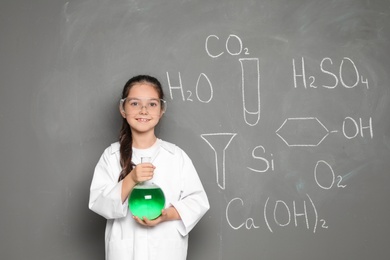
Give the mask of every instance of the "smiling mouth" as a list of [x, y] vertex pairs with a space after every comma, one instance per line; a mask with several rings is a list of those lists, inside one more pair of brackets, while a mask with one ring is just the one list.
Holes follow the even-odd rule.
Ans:
[[143, 118], [137, 118], [136, 120], [139, 122], [149, 122], [150, 120], [151, 119]]

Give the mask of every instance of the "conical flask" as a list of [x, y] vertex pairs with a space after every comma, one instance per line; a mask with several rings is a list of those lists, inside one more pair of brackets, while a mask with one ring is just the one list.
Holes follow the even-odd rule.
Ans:
[[[161, 215], [161, 212], [165, 205], [165, 197], [163, 192], [161, 188], [157, 185], [151, 182], [142, 182], [135, 185], [130, 195], [129, 200], [129, 208], [132, 214], [140, 218], [141, 220], [144, 216], [150, 220], [155, 219]], [[152, 158], [148, 157], [141, 157], [141, 163], [150, 162]]]

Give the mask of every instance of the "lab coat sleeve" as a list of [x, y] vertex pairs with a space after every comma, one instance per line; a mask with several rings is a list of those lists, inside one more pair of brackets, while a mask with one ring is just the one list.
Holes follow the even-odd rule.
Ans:
[[111, 219], [125, 217], [128, 211], [127, 206], [127, 200], [122, 204], [121, 197], [122, 181], [118, 182], [117, 178], [119, 169], [115, 164], [117, 161], [115, 153], [111, 152], [110, 148], [106, 148], [95, 168], [94, 174], [90, 188], [89, 208], [93, 211], [107, 219]]
[[181, 218], [182, 225], [179, 225], [178, 230], [183, 236], [187, 235], [194, 227], [199, 221], [207, 211], [210, 207], [208, 199], [199, 177], [193, 164], [191, 160], [184, 151], [180, 151], [182, 152], [182, 180], [181, 178], [182, 186], [180, 200], [172, 203], [178, 212]]

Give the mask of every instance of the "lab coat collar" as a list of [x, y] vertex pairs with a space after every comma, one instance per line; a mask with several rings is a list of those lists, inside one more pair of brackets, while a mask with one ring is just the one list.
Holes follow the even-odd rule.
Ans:
[[[158, 144], [159, 142], [160, 147], [172, 154], [176, 153], [175, 152], [175, 149], [176, 145], [172, 143], [166, 141], [160, 140], [162, 139], [157, 139]], [[118, 142], [111, 144], [110, 149], [111, 147], [111, 154], [118, 153], [120, 149], [120, 143]]]

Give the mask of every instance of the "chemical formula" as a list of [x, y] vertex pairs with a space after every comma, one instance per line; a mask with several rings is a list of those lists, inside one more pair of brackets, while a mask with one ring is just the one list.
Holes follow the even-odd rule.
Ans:
[[[307, 194], [301, 201], [294, 200], [289, 202], [279, 199], [268, 197], [262, 205], [257, 205], [263, 212], [262, 216], [246, 216], [238, 222], [231, 219], [231, 212], [247, 206], [243, 198], [237, 197], [231, 199], [226, 205], [225, 217], [227, 225], [234, 230], [243, 229], [258, 229], [262, 227], [273, 233], [277, 227], [294, 226], [304, 225], [308, 231], [315, 233], [320, 229], [328, 229], [329, 227], [325, 219], [321, 217], [311, 196]], [[261, 102], [261, 90], [267, 86], [262, 86], [262, 78], [259, 63], [259, 58], [251, 56], [251, 51], [245, 45], [240, 37], [234, 34], [230, 34], [226, 37], [211, 35], [205, 38], [205, 52], [210, 59], [217, 60], [225, 55], [237, 59], [240, 69], [241, 110], [243, 120], [248, 127], [254, 127], [261, 122], [261, 114], [264, 109]], [[335, 135], [348, 140], [359, 138], [369, 141], [374, 138], [373, 117], [357, 117], [353, 115], [345, 117], [343, 121], [338, 127], [331, 129], [316, 116], [289, 117], [282, 120], [282, 124], [274, 131], [276, 136], [289, 148], [300, 147], [319, 147], [324, 140]], [[324, 57], [317, 67], [311, 68], [327, 78], [327, 82], [322, 82], [308, 72], [304, 57], [292, 58], [291, 65], [291, 89], [335, 89], [340, 88], [349, 89], [362, 88], [369, 90], [369, 80], [362, 75], [355, 61], [348, 57], [343, 57], [337, 61], [328, 57]], [[198, 102], [206, 104], [213, 101], [215, 85], [210, 79], [207, 72], [200, 72], [193, 90], [189, 90], [183, 82], [180, 70], [176, 73], [166, 73], [170, 96], [171, 100], [177, 98], [186, 102]], [[219, 132], [215, 133], [204, 133], [199, 135], [214, 153], [215, 179], [217, 186], [223, 191], [230, 185], [226, 167], [226, 158], [229, 153], [229, 147], [241, 133], [235, 132]], [[314, 183], [320, 190], [345, 189], [348, 185], [341, 175], [334, 171], [332, 164], [324, 160], [314, 161], [311, 175]], [[278, 159], [270, 152], [264, 144], [253, 144], [246, 156], [261, 163], [256, 167], [243, 166], [243, 170], [261, 174], [272, 174], [278, 170]], [[318, 178], [318, 176], [326, 176], [328, 181]], [[202, 98], [199, 94], [199, 88], [202, 88]], [[175, 86], [172, 82], [178, 82]]]

